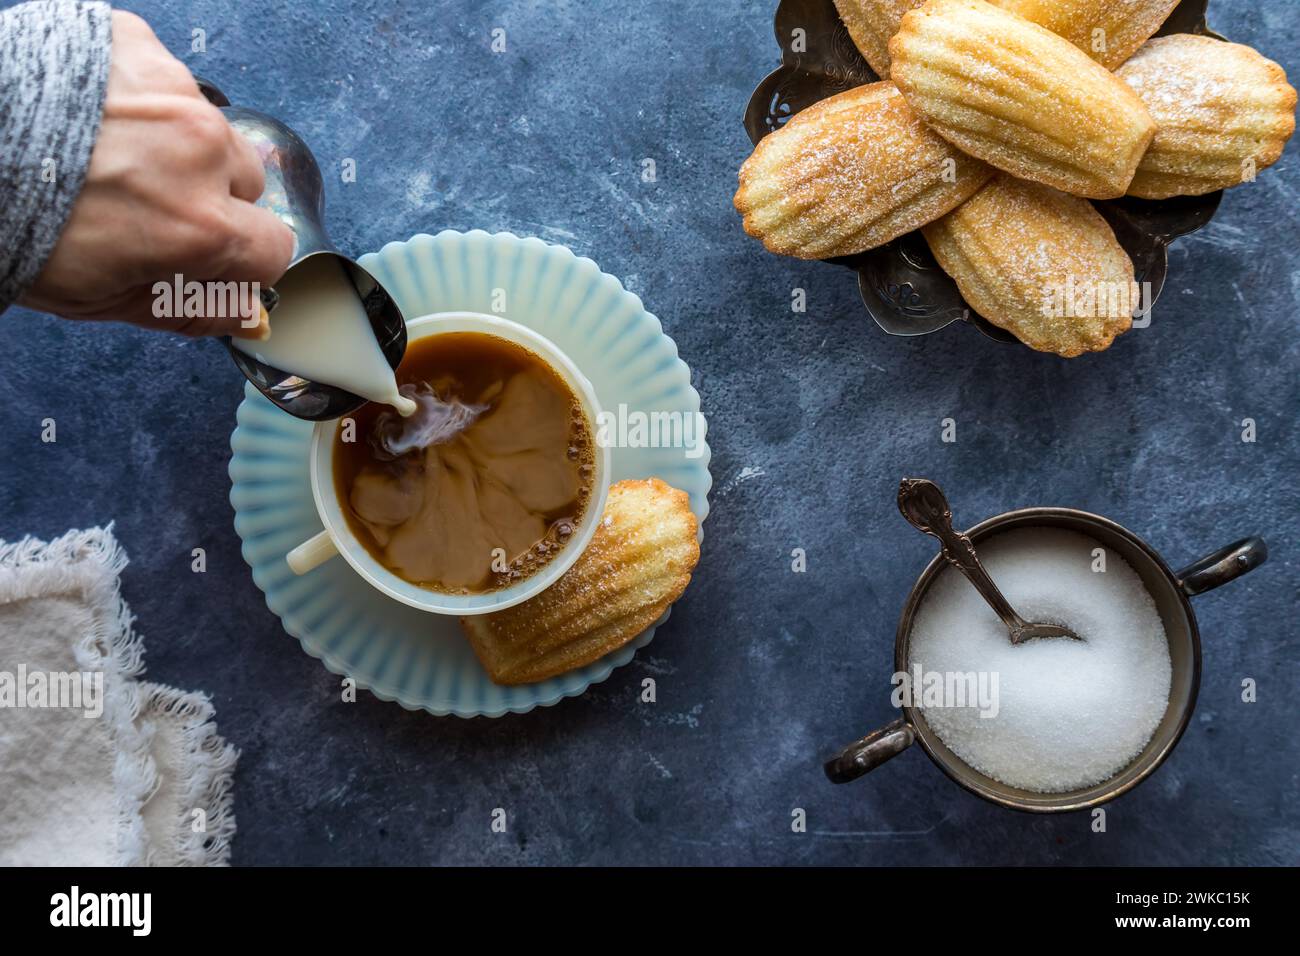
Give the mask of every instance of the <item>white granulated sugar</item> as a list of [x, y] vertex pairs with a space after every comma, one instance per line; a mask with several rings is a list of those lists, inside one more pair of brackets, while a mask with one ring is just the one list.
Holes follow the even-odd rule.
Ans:
[[1117, 553], [1105, 551], [1105, 572], [1092, 571], [1097, 540], [1073, 532], [1045, 528], [1008, 531], [980, 543], [980, 560], [1011, 604], [1026, 620], [1067, 626], [1084, 640], [1040, 639], [1012, 646], [1005, 627], [962, 574], [949, 567], [940, 573], [915, 617], [910, 644], [910, 664], [926, 672], [997, 673], [997, 715], [981, 717], [979, 706], [922, 708], [927, 722], [950, 749], [973, 768], [1008, 785], [1045, 793], [1069, 791], [1102, 782], [1124, 768], [1146, 745], [1166, 711], [1171, 683], [1171, 662], [1164, 628], [1153, 600], [1134, 570]]

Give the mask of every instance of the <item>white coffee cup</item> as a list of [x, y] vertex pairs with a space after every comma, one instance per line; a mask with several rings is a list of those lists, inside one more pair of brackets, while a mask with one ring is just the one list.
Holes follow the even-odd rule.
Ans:
[[[610, 483], [610, 449], [596, 441], [591, 495], [580, 522], [556, 556], [535, 573], [505, 588], [477, 594], [454, 594], [438, 592], [405, 581], [373, 558], [349, 527], [336, 493], [333, 475], [336, 421], [317, 422], [313, 432], [310, 453], [310, 478], [314, 499], [324, 530], [291, 550], [285, 558], [293, 573], [302, 575], [339, 554], [372, 586], [397, 601], [433, 613], [467, 616], [492, 612], [520, 603], [550, 587], [574, 562], [590, 542], [602, 515]], [[448, 312], [423, 316], [407, 322], [409, 343], [445, 333], [468, 332], [495, 336], [527, 349], [548, 364], [562, 378], [580, 402], [594, 434], [602, 410], [590, 382], [554, 344], [531, 329], [501, 317], [469, 312]]]

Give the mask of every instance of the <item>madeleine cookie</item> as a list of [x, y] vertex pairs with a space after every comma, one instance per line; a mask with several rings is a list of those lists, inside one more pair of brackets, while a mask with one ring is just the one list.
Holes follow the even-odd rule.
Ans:
[[1036, 0], [991, 0], [995, 5], [1040, 25], [1070, 42], [1103, 66], [1112, 70], [1125, 61], [1149, 38], [1157, 31], [1178, 4], [1179, 0]]
[[1098, 199], [1124, 195], [1142, 156], [1155, 134], [1155, 123], [1135, 92], [1073, 45], [1044, 28], [980, 0], [930, 0], [924, 6], [905, 15], [898, 33], [890, 42], [891, 76], [913, 109], [942, 136], [965, 151], [1009, 173], [1079, 195]]
[[1031, 348], [1068, 357], [1108, 348], [1116, 336], [1130, 328], [1132, 313], [1142, 305], [1132, 262], [1102, 217], [1087, 200], [1001, 174], [955, 211], [922, 229], [937, 262], [956, 282], [967, 303], [987, 320], [1009, 331]]
[[689, 495], [657, 479], [619, 481], [610, 489], [603, 517], [589, 545], [570, 569], [542, 593], [518, 605], [495, 613], [462, 618], [460, 623], [481, 663], [495, 682], [508, 685], [538, 682], [594, 661], [629, 642], [655, 623], [685, 590], [700, 553], [697, 538], [698, 523], [689, 506]]
[[744, 229], [774, 252], [809, 259], [849, 255], [879, 246], [948, 212], [974, 193], [994, 173], [987, 165], [964, 155], [933, 133], [910, 110], [898, 90], [888, 82], [869, 84], [818, 102], [760, 141], [741, 169], [734, 204], [744, 217]]
[[[1128, 59], [1149, 38], [1157, 31], [1180, 0], [1128, 0], [1118, 3], [1113, 0], [989, 0], [993, 5], [1046, 28], [1076, 46], [1091, 58], [1111, 70]], [[925, 0], [834, 0], [835, 7], [855, 44], [873, 70], [883, 79], [889, 78], [890, 62], [888, 42], [898, 31], [903, 15], [925, 4]]]
[[888, 47], [888, 42], [897, 31], [902, 18], [907, 12], [920, 6], [926, 0], [834, 0], [834, 4], [845, 26], [858, 49], [876, 74], [883, 79], [889, 78], [890, 61]]
[[1152, 39], [1116, 73], [1138, 94], [1159, 125], [1155, 140], [1141, 160], [1128, 194], [1153, 200], [1182, 195], [1199, 195], [1253, 180], [1256, 173], [1277, 161], [1295, 128], [1296, 90], [1289, 84], [1283, 68], [1246, 46], [1197, 35], [1180, 34]]

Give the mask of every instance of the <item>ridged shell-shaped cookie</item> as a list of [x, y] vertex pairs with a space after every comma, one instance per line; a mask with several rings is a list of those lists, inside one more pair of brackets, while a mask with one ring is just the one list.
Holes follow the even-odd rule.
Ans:
[[1179, 0], [991, 0], [995, 5], [1040, 25], [1070, 42], [1106, 68], [1112, 70], [1131, 56], [1149, 38], [1157, 31], [1178, 4]]
[[1005, 329], [1033, 349], [1069, 357], [1106, 349], [1117, 335], [1129, 329], [1133, 312], [1142, 305], [1131, 261], [1100, 214], [1087, 201], [1038, 184], [1000, 175], [950, 214], [922, 229], [936, 260], [955, 281], [968, 304], [989, 321]]
[[555, 583], [535, 597], [507, 609], [461, 619], [461, 626], [484, 667], [495, 683], [508, 685], [537, 682], [595, 661], [633, 639], [655, 623], [684, 592], [699, 558], [698, 523], [690, 508], [688, 494], [656, 478], [624, 480], [611, 487], [601, 520], [590, 543], [572, 566]]
[[891, 83], [879, 82], [854, 89], [817, 103], [795, 116], [781, 129], [766, 136], [742, 166], [734, 204], [744, 217], [744, 228], [773, 252], [810, 259], [850, 255], [878, 246], [938, 218], [972, 195], [994, 172], [988, 166], [965, 155], [929, 130], [908, 108], [902, 96]]
[[[995, 5], [1040, 25], [1066, 39], [1109, 70], [1126, 60], [1158, 30], [1180, 0], [990, 0]], [[874, 71], [882, 78], [889, 78], [890, 62], [888, 42], [897, 33], [902, 18], [906, 13], [923, 5], [926, 0], [834, 0], [836, 8], [857, 47]]]
[[883, 79], [889, 78], [890, 60], [888, 46], [889, 41], [897, 31], [902, 18], [907, 12], [922, 5], [925, 0], [834, 0], [835, 6], [856, 46], [873, 70]]
[[1295, 129], [1296, 90], [1288, 83], [1284, 69], [1249, 47], [1204, 36], [1181, 34], [1153, 39], [1119, 69], [1118, 75], [1137, 93], [1159, 125], [1155, 139], [1142, 159], [1128, 191], [1130, 195], [1155, 199], [1184, 195], [1200, 195], [1253, 179], [1255, 174], [1277, 161]]
[[1038, 25], [979, 0], [933, 0], [906, 15], [890, 46], [892, 59], [891, 76], [914, 111], [945, 138], [967, 152], [1011, 174], [1092, 199], [1123, 196], [1143, 154], [1155, 133], [1155, 123], [1133, 90], [1070, 43]]

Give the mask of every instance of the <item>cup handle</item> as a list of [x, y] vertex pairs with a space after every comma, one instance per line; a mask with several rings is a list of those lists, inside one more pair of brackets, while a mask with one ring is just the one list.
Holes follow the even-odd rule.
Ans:
[[1222, 548], [1200, 559], [1176, 573], [1179, 585], [1189, 597], [1217, 588], [1258, 567], [1267, 560], [1268, 550], [1265, 541], [1257, 536], [1252, 536]]
[[834, 783], [847, 783], [869, 772], [909, 747], [915, 741], [915, 734], [910, 724], [902, 717], [864, 737], [850, 745], [824, 764], [825, 775]]
[[332, 537], [328, 531], [323, 530], [316, 535], [289, 551], [285, 559], [295, 575], [303, 575], [338, 554], [337, 548]]

